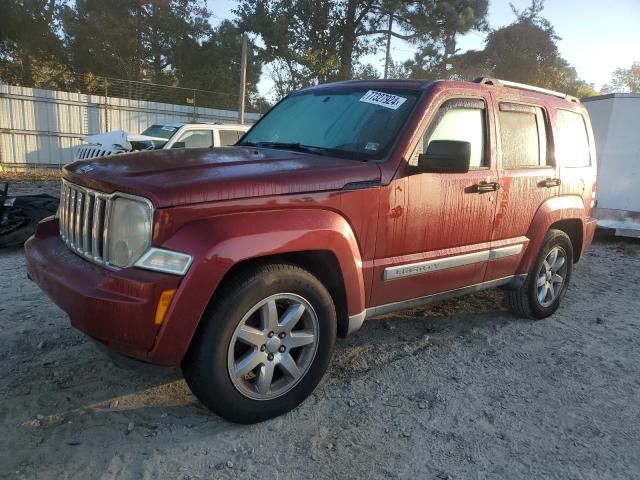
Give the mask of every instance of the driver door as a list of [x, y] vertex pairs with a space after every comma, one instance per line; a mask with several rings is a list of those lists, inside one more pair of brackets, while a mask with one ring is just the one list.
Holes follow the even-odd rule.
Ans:
[[[488, 111], [489, 97], [480, 95], [472, 98], [451, 98], [443, 102], [435, 115], [422, 126], [423, 134], [399, 178], [394, 179], [387, 188], [388, 195], [381, 201], [380, 222], [374, 265], [374, 277], [370, 305], [377, 306], [404, 301], [474, 285], [482, 282], [489, 256], [496, 203], [497, 176], [495, 163], [492, 154], [495, 144], [492, 115]], [[465, 173], [421, 173], [417, 168], [417, 158], [433, 140], [455, 140], [471, 142], [471, 155], [470, 170]]]

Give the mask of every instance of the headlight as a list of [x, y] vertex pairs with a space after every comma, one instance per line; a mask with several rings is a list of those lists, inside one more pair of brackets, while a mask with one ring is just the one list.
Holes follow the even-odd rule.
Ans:
[[109, 221], [109, 234], [108, 253], [109, 263], [121, 268], [132, 266], [147, 250], [151, 243], [152, 219], [152, 210], [150, 205], [144, 202], [124, 197], [115, 197], [112, 202]]

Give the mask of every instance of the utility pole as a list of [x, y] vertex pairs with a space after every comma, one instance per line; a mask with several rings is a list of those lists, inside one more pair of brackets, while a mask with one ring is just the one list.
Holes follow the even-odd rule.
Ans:
[[241, 67], [240, 76], [240, 81], [239, 104], [238, 108], [239, 112], [239, 123], [244, 124], [245, 103], [246, 91], [246, 81], [247, 59], [247, 52], [248, 46], [247, 35], [243, 33], [242, 40]]
[[386, 54], [384, 72], [384, 79], [388, 79], [388, 73], [390, 61], [390, 50], [391, 38], [393, 19], [393, 14], [391, 11], [389, 14], [389, 19], [387, 37]]

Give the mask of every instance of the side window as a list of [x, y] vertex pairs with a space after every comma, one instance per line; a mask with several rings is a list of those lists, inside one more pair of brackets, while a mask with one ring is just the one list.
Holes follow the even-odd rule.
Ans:
[[484, 102], [474, 100], [468, 101], [474, 105], [469, 107], [463, 106], [464, 100], [445, 103], [434, 120], [435, 127], [431, 126], [427, 131], [418, 146], [409, 163], [413, 166], [417, 165], [418, 155], [427, 151], [430, 142], [434, 140], [446, 140], [465, 141], [471, 143], [471, 151], [470, 168], [476, 168], [486, 166], [485, 151], [486, 131]]
[[556, 160], [559, 165], [570, 167], [584, 167], [590, 165], [590, 156], [589, 145], [586, 127], [583, 117], [577, 113], [564, 110], [557, 110], [557, 129], [555, 137], [555, 144]]
[[239, 139], [238, 131], [234, 130], [219, 130], [221, 145], [224, 146], [234, 145]]
[[502, 154], [502, 168], [509, 169], [547, 166], [547, 140], [545, 118], [541, 108], [522, 105], [501, 103], [499, 113], [500, 135]]
[[213, 132], [209, 130], [190, 130], [181, 135], [181, 137], [176, 141], [185, 143], [185, 148], [209, 148], [213, 147]]

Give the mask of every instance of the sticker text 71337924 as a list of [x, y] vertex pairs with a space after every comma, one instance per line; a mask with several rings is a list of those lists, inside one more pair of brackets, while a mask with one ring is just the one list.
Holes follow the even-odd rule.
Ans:
[[388, 93], [370, 90], [369, 89], [360, 99], [361, 103], [362, 102], [373, 104], [385, 107], [391, 109], [395, 110], [399, 108], [406, 100], [406, 98], [395, 95]]

